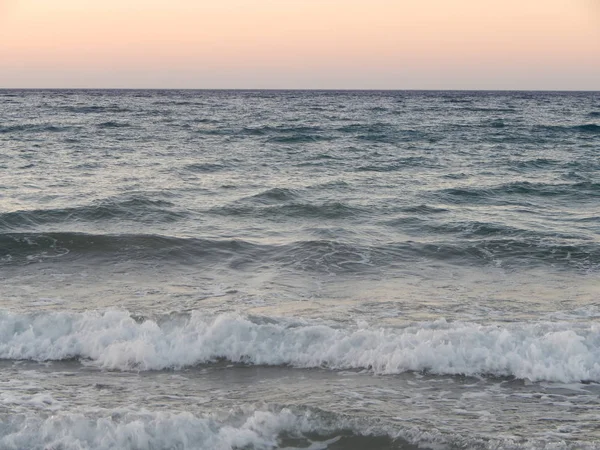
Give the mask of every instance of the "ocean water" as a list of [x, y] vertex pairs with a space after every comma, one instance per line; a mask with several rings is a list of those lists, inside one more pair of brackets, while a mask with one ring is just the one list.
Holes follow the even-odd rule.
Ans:
[[600, 449], [600, 93], [479, 92], [127, 91], [32, 91], [0, 90], [0, 449], [312, 449]]

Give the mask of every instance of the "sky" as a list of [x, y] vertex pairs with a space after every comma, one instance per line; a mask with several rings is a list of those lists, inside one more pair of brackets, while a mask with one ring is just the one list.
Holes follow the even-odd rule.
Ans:
[[386, 89], [600, 90], [600, 0], [101, 0], [0, 0], [0, 88], [91, 88]]

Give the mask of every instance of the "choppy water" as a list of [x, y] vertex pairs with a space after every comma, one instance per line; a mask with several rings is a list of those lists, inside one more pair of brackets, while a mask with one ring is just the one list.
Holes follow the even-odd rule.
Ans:
[[231, 449], [600, 448], [600, 93], [167, 91], [0, 91], [0, 449]]

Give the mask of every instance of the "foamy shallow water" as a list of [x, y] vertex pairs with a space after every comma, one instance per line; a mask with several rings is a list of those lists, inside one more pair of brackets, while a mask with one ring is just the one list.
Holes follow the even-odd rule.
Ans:
[[433, 448], [597, 448], [600, 399], [598, 355], [599, 328], [596, 322], [541, 322], [537, 324], [499, 324], [483, 326], [471, 323], [425, 322], [401, 328], [379, 328], [360, 324], [349, 327], [341, 324], [227, 315], [206, 318], [198, 312], [153, 320], [132, 316], [123, 310], [100, 313], [47, 313], [35, 315], [6, 313], [2, 316], [0, 406], [2, 448], [354, 448], [409, 448], [413, 445]]
[[[146, 448], [236, 448], [248, 445], [260, 448], [288, 447], [293, 448], [337, 448], [334, 443], [351, 436], [342, 448], [352, 448], [352, 440], [361, 436], [359, 448], [409, 448], [410, 443], [431, 448], [549, 448], [562, 442], [561, 447], [582, 446], [581, 434], [590, 436], [589, 448], [596, 448], [599, 389], [595, 384], [533, 383], [508, 378], [439, 376], [410, 373], [377, 377], [367, 373], [280, 367], [237, 365], [224, 362], [173, 371], [141, 372], [101, 371], [89, 367], [82, 369], [76, 361], [42, 365], [31, 363], [5, 363], [2, 369], [5, 378], [20, 377], [2, 383], [2, 392], [4, 445], [8, 448], [46, 448], [59, 443], [65, 448]], [[513, 421], [516, 409], [520, 419], [517, 424]], [[284, 444], [293, 438], [294, 445]]]

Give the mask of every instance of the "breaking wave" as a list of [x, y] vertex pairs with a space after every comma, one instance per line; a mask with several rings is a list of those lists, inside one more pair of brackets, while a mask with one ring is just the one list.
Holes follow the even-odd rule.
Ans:
[[101, 368], [124, 370], [157, 370], [199, 365], [220, 360], [257, 365], [287, 365], [300, 368], [316, 368], [369, 370], [376, 374], [395, 374], [411, 371], [448, 375], [485, 375], [514, 377], [534, 381], [576, 382], [581, 381], [600, 382], [600, 327], [597, 323], [547, 322], [480, 325], [476, 323], [462, 322], [449, 323], [444, 320], [418, 323], [402, 328], [386, 328], [362, 326], [340, 326], [323, 323], [231, 315], [206, 316], [197, 310], [188, 315], [140, 318], [123, 311], [76, 313], [61, 312], [32, 314], [0, 313], [0, 359], [49, 361], [77, 358]]
[[0, 420], [0, 446], [7, 450], [43, 450], [58, 448], [66, 450], [99, 449], [136, 449], [225, 450], [242, 449], [265, 450], [283, 449], [292, 450], [350, 450], [361, 448], [376, 450], [403, 450], [451, 448], [463, 448], [504, 450], [529, 449], [559, 449], [598, 450], [598, 443], [578, 441], [570, 444], [553, 436], [521, 440], [508, 438], [493, 439], [440, 432], [436, 429], [422, 429], [415, 425], [383, 425], [376, 420], [358, 419], [314, 409], [281, 407], [250, 410], [246, 408], [224, 414], [207, 414], [197, 415], [187, 412], [112, 410], [99, 409], [93, 412], [77, 413], [57, 412], [48, 416], [40, 414], [15, 414], [4, 421]]
[[[57, 413], [49, 417], [38, 415], [14, 415], [5, 422], [0, 422], [0, 446], [4, 449], [46, 449], [50, 448], [73, 449], [152, 449], [211, 450], [244, 449], [267, 450], [278, 448], [299, 449], [303, 448], [316, 449], [338, 448], [344, 448], [345, 441], [362, 442], [368, 446], [372, 443], [385, 442], [390, 449], [402, 449], [407, 441], [385, 435], [372, 436], [373, 432], [351, 431], [352, 421], [341, 418], [329, 418], [312, 411], [294, 411], [284, 408], [277, 411], [259, 410], [250, 413], [234, 412], [225, 417], [219, 417], [215, 414], [198, 416], [190, 413], [182, 413], [122, 410], [110, 411], [101, 410], [95, 414]], [[418, 432], [408, 432], [416, 441]]]

